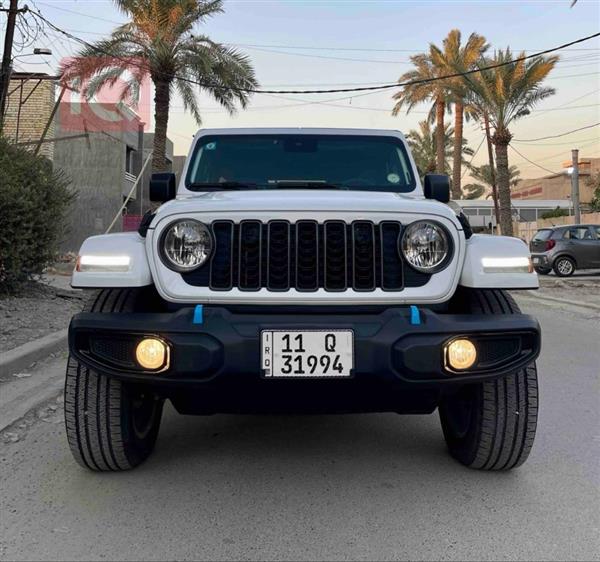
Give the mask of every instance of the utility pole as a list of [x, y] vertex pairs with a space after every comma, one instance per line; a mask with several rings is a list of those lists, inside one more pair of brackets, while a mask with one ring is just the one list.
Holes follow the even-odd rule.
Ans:
[[579, 224], [581, 221], [580, 205], [579, 196], [579, 178], [578, 157], [579, 149], [572, 149], [572, 166], [573, 170], [571, 176], [572, 199], [574, 210], [574, 216], [575, 224]]
[[4, 118], [8, 89], [10, 81], [10, 77], [12, 72], [12, 52], [17, 13], [25, 11], [26, 9], [18, 10], [18, 0], [10, 0], [10, 5], [8, 10], [1, 10], [8, 12], [7, 24], [2, 61], [0, 72], [0, 128], [1, 130]]

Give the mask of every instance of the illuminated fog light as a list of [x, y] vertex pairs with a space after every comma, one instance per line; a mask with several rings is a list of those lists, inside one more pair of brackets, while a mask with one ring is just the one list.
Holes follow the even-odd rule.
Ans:
[[129, 270], [131, 258], [129, 256], [119, 255], [112, 256], [92, 255], [80, 255], [77, 260], [76, 270], [79, 272], [123, 272]]
[[166, 365], [167, 361], [167, 346], [161, 341], [155, 338], [145, 338], [137, 345], [136, 352], [136, 359], [140, 366], [149, 370], [156, 370]]
[[530, 258], [526, 256], [522, 256], [518, 257], [484, 257], [481, 259], [484, 273], [530, 273], [533, 271]]
[[464, 339], [456, 339], [447, 346], [447, 362], [454, 370], [463, 370], [468, 369], [474, 365], [477, 358], [477, 353], [475, 345], [470, 340]]

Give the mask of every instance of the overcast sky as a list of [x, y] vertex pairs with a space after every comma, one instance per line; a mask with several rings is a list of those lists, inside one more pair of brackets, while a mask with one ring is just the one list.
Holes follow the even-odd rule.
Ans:
[[[235, 44], [252, 58], [261, 86], [285, 89], [300, 86], [323, 88], [393, 82], [410, 67], [409, 56], [427, 49], [430, 42], [440, 44], [450, 29], [459, 28], [465, 36], [474, 31], [484, 35], [494, 48], [510, 46], [513, 50], [539, 51], [597, 32], [600, 27], [600, 2], [580, 0], [571, 10], [569, 0], [543, 1], [435, 1], [369, 0], [225, 0], [226, 12], [206, 22], [201, 31], [217, 41]], [[399, 129], [406, 133], [424, 119], [428, 106], [394, 118], [390, 115], [392, 90], [349, 98], [347, 94], [270, 96], [255, 95], [248, 110], [231, 117], [207, 97], [200, 95], [204, 127], [269, 126], [319, 126]], [[537, 111], [512, 126], [515, 139], [531, 139], [560, 133], [600, 121], [600, 40], [596, 38], [561, 52], [561, 61], [547, 82], [558, 92], [540, 105]], [[89, 41], [97, 40], [125, 19], [108, 0], [30, 0], [53, 23]], [[515, 147], [529, 159], [550, 170], [560, 170], [572, 148], [580, 148], [582, 157], [600, 157], [600, 126], [567, 136], [533, 143], [514, 143]], [[50, 45], [54, 52], [45, 65], [33, 57], [19, 61], [19, 69], [55, 72], [58, 60], [77, 51], [77, 44], [52, 33], [38, 41], [38, 46]], [[176, 154], [186, 154], [197, 125], [191, 117], [183, 113], [180, 100], [175, 98], [168, 132], [175, 145]], [[523, 178], [545, 176], [544, 171], [512, 152], [511, 163], [520, 166]], [[482, 133], [477, 125], [468, 123], [464, 132], [473, 149], [480, 144]], [[475, 159], [476, 164], [485, 162], [485, 152], [482, 147]], [[336, 106], [307, 102], [328, 102]]]

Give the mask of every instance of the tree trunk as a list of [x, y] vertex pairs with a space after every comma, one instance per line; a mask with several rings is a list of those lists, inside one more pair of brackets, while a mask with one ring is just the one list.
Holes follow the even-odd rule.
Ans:
[[464, 107], [462, 102], [457, 101], [455, 104], [455, 118], [454, 137], [453, 160], [453, 171], [452, 194], [452, 199], [457, 200], [462, 198], [461, 182], [462, 168], [462, 152], [463, 130], [463, 117]]
[[493, 155], [489, 121], [489, 117], [486, 112], [484, 115], [484, 122], [488, 155], [492, 185], [492, 196], [494, 207], [496, 223], [497, 227], [500, 227], [500, 215], [497, 189], [495, 165]]
[[442, 97], [438, 97], [436, 101], [436, 129], [435, 133], [436, 151], [436, 172], [439, 174], [445, 174], [445, 130], [444, 125], [445, 101]]
[[169, 168], [166, 157], [166, 146], [170, 101], [170, 82], [162, 80], [154, 80], [155, 90], [155, 126], [152, 161], [152, 168], [153, 172], [157, 172], [168, 171]]
[[500, 222], [502, 234], [506, 236], [513, 236], [511, 199], [509, 174], [508, 153], [507, 149], [509, 143], [502, 139], [497, 138], [497, 133], [495, 133], [494, 138], [495, 151], [496, 155], [497, 177], [497, 183], [500, 207]]

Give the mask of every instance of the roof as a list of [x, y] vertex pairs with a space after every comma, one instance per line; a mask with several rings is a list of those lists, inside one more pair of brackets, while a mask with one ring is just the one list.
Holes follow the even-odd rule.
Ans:
[[226, 128], [200, 129], [196, 135], [239, 135], [262, 134], [283, 134], [306, 135], [332, 134], [351, 135], [386, 136], [404, 136], [398, 130], [388, 129], [348, 128], [309, 128], [305, 127], [273, 128], [251, 127], [253, 128]]

